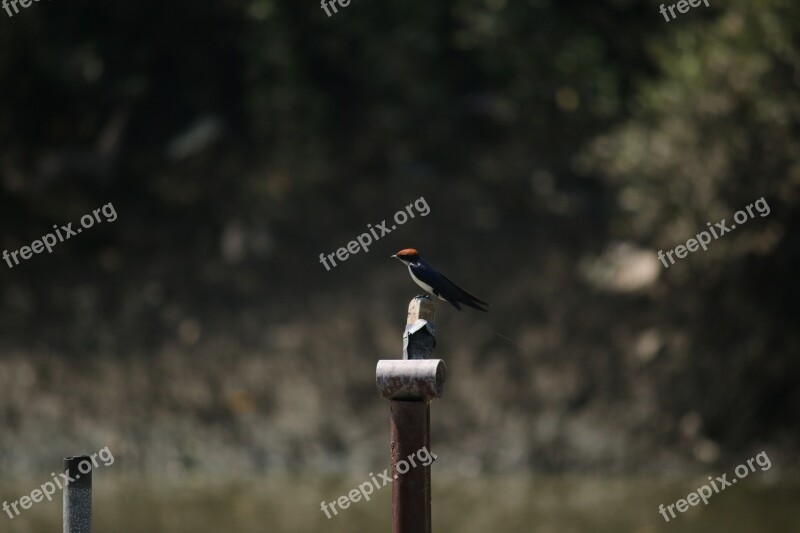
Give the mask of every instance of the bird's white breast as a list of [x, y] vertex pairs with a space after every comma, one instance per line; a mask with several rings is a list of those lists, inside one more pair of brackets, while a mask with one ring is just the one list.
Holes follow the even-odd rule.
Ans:
[[411, 276], [415, 283], [428, 293], [433, 294], [433, 287], [425, 283], [415, 276], [410, 266], [409, 267], [409, 272]]
[[[434, 292], [433, 287], [422, 281], [415, 276], [410, 266], [409, 267], [409, 272], [414, 282], [424, 290], [433, 296]], [[445, 301], [445, 299], [437, 295], [440, 300]]]

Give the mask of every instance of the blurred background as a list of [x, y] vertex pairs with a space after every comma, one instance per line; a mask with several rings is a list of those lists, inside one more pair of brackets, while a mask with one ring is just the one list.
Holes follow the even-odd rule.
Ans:
[[[493, 305], [488, 315], [437, 303], [437, 355], [449, 365], [445, 397], [432, 403], [433, 527], [439, 532], [797, 531], [800, 526], [800, 387], [798, 314], [800, 247], [794, 234], [800, 223], [800, 6], [788, 0], [710, 2], [666, 22], [657, 2], [516, 0], [354, 1], [329, 18], [317, 3], [262, 0], [176, 0], [162, 4], [76, 1], [35, 3], [11, 17], [0, 11], [0, 212], [2, 248], [11, 252], [111, 202], [117, 215], [12, 268], [0, 262], [0, 498], [15, 501], [50, 479], [64, 457], [109, 447], [116, 461], [95, 472], [95, 521], [97, 531], [390, 531], [390, 488], [328, 520], [319, 509], [389, 465], [388, 405], [375, 392], [376, 360], [400, 357], [408, 301], [419, 292], [404, 267], [388, 256], [412, 246], [455, 281]], [[773, 465], [667, 524], [657, 510], [763, 451]], [[666, 269], [656, 257], [762, 197], [771, 209]], [[421, 196], [431, 208], [328, 272], [318, 261]], [[62, 509], [58, 502], [40, 503], [12, 520], [0, 513], [0, 532], [58, 531]]]

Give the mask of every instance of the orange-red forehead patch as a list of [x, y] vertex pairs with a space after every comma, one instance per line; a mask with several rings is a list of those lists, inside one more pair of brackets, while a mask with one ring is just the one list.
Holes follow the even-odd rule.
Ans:
[[417, 249], [409, 248], [407, 249], [403, 249], [395, 254], [399, 257], [403, 257], [407, 256], [418, 255]]

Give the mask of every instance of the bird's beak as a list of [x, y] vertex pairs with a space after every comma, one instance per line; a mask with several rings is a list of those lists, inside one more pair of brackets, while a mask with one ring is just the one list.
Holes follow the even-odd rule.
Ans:
[[394, 254], [389, 257], [391, 258], [397, 258], [396, 254]]

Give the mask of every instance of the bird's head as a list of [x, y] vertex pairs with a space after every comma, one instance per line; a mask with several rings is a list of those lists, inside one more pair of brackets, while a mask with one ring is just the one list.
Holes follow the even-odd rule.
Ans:
[[417, 261], [419, 259], [419, 255], [416, 249], [410, 248], [406, 249], [403, 249], [390, 257], [395, 258], [406, 264]]

